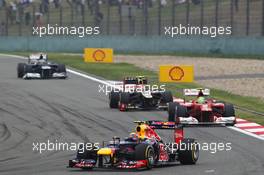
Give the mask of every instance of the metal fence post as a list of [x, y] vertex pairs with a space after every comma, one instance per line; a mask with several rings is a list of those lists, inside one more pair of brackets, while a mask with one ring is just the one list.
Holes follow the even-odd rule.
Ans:
[[173, 27], [175, 24], [175, 8], [176, 4], [175, 6], [175, 0], [172, 0], [172, 23], [171, 23]]
[[23, 11], [22, 7], [23, 8], [19, 3], [18, 8], [16, 13], [18, 13], [18, 18], [19, 22], [18, 29], [18, 35], [21, 36], [22, 36], [22, 9]]
[[143, 7], [144, 21], [144, 34], [147, 35], [148, 35], [148, 0], [144, 0]]
[[74, 9], [73, 4], [70, 5], [71, 11], [71, 24], [73, 27], [74, 17], [74, 11], [73, 7]]
[[8, 28], [9, 24], [8, 11], [7, 7], [5, 10], [6, 17], [5, 15], [6, 19], [5, 22], [6, 20], [5, 29], [5, 35], [8, 36], [9, 32], [8, 34], [9, 30], [8, 32], [9, 26]]
[[99, 5], [97, 1], [98, 0], [93, 0], [94, 15], [94, 24], [95, 26], [99, 26], [99, 23], [97, 19], [98, 17], [99, 9]]
[[109, 35], [110, 31], [109, 33], [110, 27], [110, 4], [109, 0], [107, 0], [107, 13], [106, 26], [107, 35]]
[[[32, 30], [34, 26], [35, 28], [36, 24], [36, 18], [35, 14], [36, 10], [35, 4], [33, 4], [33, 5], [32, 9], [33, 7], [32, 12], [32, 17], [33, 15], [32, 24]], [[32, 34], [33, 34], [33, 33], [32, 32]]]
[[158, 35], [161, 35], [161, 7], [162, 9], [161, 4], [161, 0], [159, 0], [158, 13]]
[[218, 27], [218, 23], [219, 11], [219, 0], [216, 0], [215, 9], [215, 27]]
[[50, 22], [50, 9], [48, 5], [47, 8], [47, 19], [46, 23], [49, 24]]
[[250, 23], [250, 0], [247, 0], [246, 3], [246, 35], [248, 36], [249, 35]]
[[204, 24], [204, 0], [201, 0], [201, 9], [200, 16], [201, 14], [200, 19], [200, 28], [203, 28]]
[[187, 0], [186, 3], [186, 27], [189, 23], [190, 13], [190, 0]]
[[83, 4], [81, 4], [81, 9], [82, 21], [82, 25], [85, 26], [85, 5]]
[[60, 10], [59, 8], [60, 12], [59, 10], [60, 14], [60, 19], [59, 17], [60, 23], [59, 21], [60, 26], [62, 26], [63, 16], [63, 12], [61, 4], [60, 6]]
[[[230, 0], [231, 2], [230, 15], [230, 26], [233, 32], [234, 20], [234, 0]], [[233, 33], [234, 32], [230, 33], [233, 34]]]
[[122, 2], [119, 2], [119, 34], [122, 34], [123, 29], [122, 31], [123, 26], [122, 23], [123, 23], [122, 14]]
[[262, 0], [262, 36], [264, 36], [264, 0]]

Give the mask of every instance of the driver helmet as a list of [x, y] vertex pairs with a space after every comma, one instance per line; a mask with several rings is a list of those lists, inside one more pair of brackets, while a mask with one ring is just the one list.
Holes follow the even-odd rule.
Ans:
[[206, 103], [205, 102], [205, 98], [203, 97], [198, 97], [197, 102], [197, 103], [202, 104]]
[[134, 141], [138, 141], [138, 135], [134, 132], [133, 132], [129, 134], [129, 138]]

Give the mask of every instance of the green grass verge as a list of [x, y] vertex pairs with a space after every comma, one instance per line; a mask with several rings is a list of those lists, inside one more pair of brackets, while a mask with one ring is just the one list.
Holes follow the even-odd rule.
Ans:
[[[106, 64], [90, 63], [84, 63], [82, 56], [70, 55], [66, 55], [53, 53], [49, 55], [49, 59], [53, 61], [65, 64], [73, 68], [92, 74], [111, 80], [121, 80], [123, 77], [128, 76], [144, 75], [148, 77], [150, 83], [154, 83], [158, 84], [158, 75], [156, 72], [143, 69], [131, 64], [125, 63]], [[241, 107], [245, 107], [245, 108], [264, 113], [264, 100], [254, 97], [249, 97], [237, 95], [221, 90], [215, 89], [211, 89], [211, 95], [215, 98], [234, 104]], [[192, 88], [203, 87], [195, 83], [177, 83], [179, 84], [171, 83], [164, 83], [167, 90], [171, 90], [175, 96], [179, 97], [183, 97], [181, 92], [182, 89], [187, 88]], [[237, 115], [241, 118], [256, 122], [260, 124], [264, 125], [264, 117], [253, 115], [243, 111], [237, 110]], [[16, 54], [26, 56], [29, 54], [27, 53], [13, 53]]]
[[[84, 63], [82, 56], [72, 56], [57, 54], [50, 54], [49, 57], [52, 60], [58, 62], [63, 63], [79, 70], [99, 76], [111, 80], [121, 80], [125, 76], [146, 75], [151, 83], [158, 83], [158, 74], [155, 72], [140, 68], [134, 65], [126, 63], [105, 64], [91, 63]], [[248, 97], [237, 95], [232, 94], [222, 90], [215, 89], [211, 89], [211, 95], [215, 98], [232, 103], [241, 107], [244, 107], [255, 111], [264, 112], [264, 102], [262, 99], [254, 97]], [[180, 90], [186, 88], [194, 88], [201, 87], [200, 85], [193, 83], [181, 83], [177, 84], [173, 83], [165, 83], [167, 89], [172, 91], [175, 96], [183, 97]], [[237, 114], [242, 118], [256, 122], [264, 125], [264, 117], [257, 116], [241, 111], [237, 110]]]

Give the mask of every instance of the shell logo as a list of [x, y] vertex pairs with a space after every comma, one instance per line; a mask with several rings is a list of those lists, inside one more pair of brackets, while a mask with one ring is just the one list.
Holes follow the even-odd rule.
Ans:
[[159, 81], [162, 82], [193, 82], [194, 77], [194, 73], [193, 66], [191, 65], [160, 65], [159, 69]]
[[106, 56], [103, 50], [97, 49], [99, 50], [94, 51], [93, 55], [93, 59], [98, 62], [103, 61], [104, 61], [104, 60]]
[[84, 51], [84, 60], [85, 62], [102, 63], [112, 63], [113, 61], [113, 49], [111, 48], [85, 48]]
[[184, 76], [184, 70], [180, 67], [176, 66], [172, 68], [171, 68], [169, 72], [169, 77], [172, 79], [170, 80], [178, 81], [182, 80], [182, 79]]

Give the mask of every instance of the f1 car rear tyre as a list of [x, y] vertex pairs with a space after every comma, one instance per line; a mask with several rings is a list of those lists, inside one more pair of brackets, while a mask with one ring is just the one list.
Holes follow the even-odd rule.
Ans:
[[176, 106], [180, 104], [177, 103], [171, 102], [168, 104], [168, 121], [173, 122], [175, 121], [176, 110]]
[[168, 106], [168, 121], [173, 122], [177, 121], [176, 120], [176, 117], [188, 117], [188, 112], [186, 107], [185, 106], [181, 106], [179, 103], [175, 102], [170, 102]]
[[199, 157], [199, 149], [198, 144], [195, 140], [195, 139], [188, 138], [181, 140], [181, 145], [179, 147], [179, 156], [178, 158], [181, 164], [185, 165], [189, 165], [194, 164], [196, 163]]
[[151, 169], [153, 167], [155, 155], [154, 150], [152, 146], [147, 144], [138, 144], [135, 148], [135, 160], [147, 160], [147, 164], [146, 167], [147, 169]]
[[164, 103], [174, 102], [173, 101], [173, 97], [171, 92], [170, 91], [166, 91], [162, 93], [162, 100], [160, 100]]
[[24, 63], [18, 63], [17, 68], [17, 76], [18, 78], [22, 78], [23, 77], [25, 72], [24, 72], [26, 64]]
[[109, 104], [110, 108], [118, 108], [119, 100], [119, 93], [117, 92], [111, 91], [109, 94]]
[[61, 73], [66, 72], [66, 68], [64, 64], [58, 64], [58, 73]]
[[127, 92], [121, 92], [120, 97], [120, 102], [121, 104], [125, 104], [125, 105], [129, 104], [129, 99], [130, 101], [129, 97], [130, 99], [130, 94]]
[[223, 117], [228, 117], [235, 116], [235, 112], [234, 107], [232, 104], [225, 103], [224, 108], [224, 109]]

